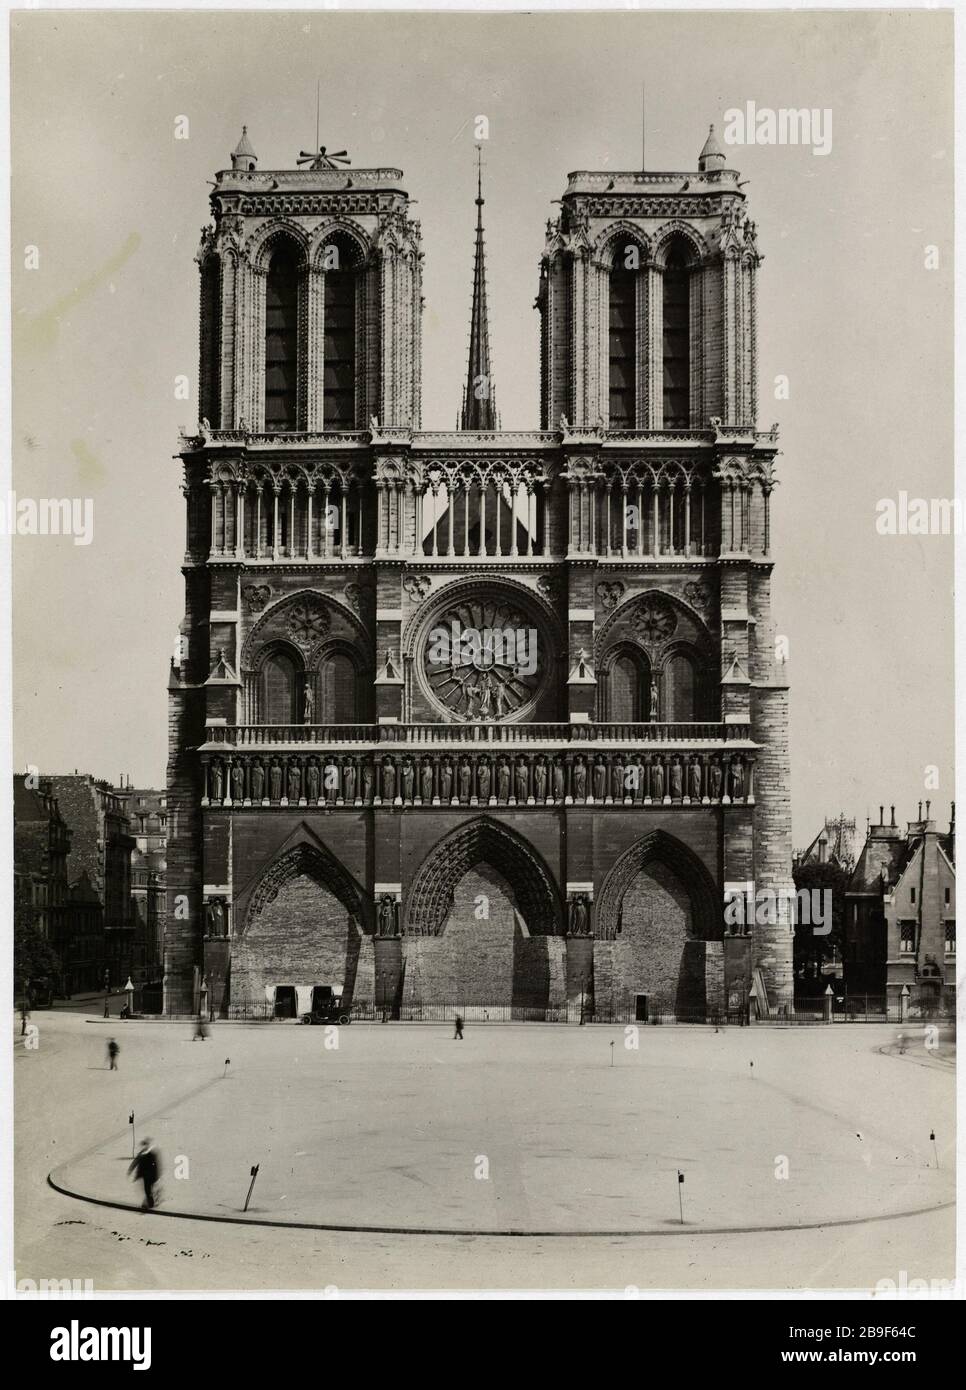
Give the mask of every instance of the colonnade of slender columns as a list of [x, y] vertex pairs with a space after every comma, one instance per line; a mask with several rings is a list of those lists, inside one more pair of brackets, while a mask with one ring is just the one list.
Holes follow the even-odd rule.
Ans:
[[[357, 485], [346, 486], [338, 479], [320, 480], [314, 484], [283, 482], [280, 487], [268, 482], [250, 485], [224, 480], [211, 484], [211, 555], [239, 559], [287, 558], [316, 559], [344, 559], [363, 554], [361, 491]], [[355, 531], [350, 542], [350, 528]]]
[[427, 484], [422, 492], [417, 513], [417, 536], [423, 536], [420, 552], [432, 556], [456, 556], [464, 558], [492, 555], [530, 556], [544, 552], [544, 493], [522, 481], [506, 481], [502, 483], [445, 479], [435, 484]]

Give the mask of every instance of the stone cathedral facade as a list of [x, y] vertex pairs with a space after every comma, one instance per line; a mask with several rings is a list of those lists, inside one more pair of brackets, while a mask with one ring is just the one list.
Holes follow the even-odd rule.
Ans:
[[[792, 998], [792, 928], [780, 895], [792, 890], [786, 681], [772, 622], [770, 520], [777, 433], [758, 431], [756, 385], [758, 244], [743, 190], [711, 134], [691, 172], [572, 173], [546, 235], [538, 285], [541, 365], [540, 429], [500, 431], [489, 361], [482, 187], [478, 193], [470, 352], [458, 431], [423, 431], [420, 410], [421, 237], [400, 170], [341, 168], [322, 152], [293, 170], [261, 170], [247, 133], [215, 182], [200, 251], [200, 426], [180, 443], [186, 507], [185, 616], [171, 672], [165, 1012], [244, 1017], [302, 1015], [332, 992], [358, 1017], [379, 1009], [401, 1018], [464, 1014], [527, 1018], [703, 1018], [748, 1004], [773, 1010]], [[731, 921], [724, 904], [754, 891], [775, 890], [780, 906], [762, 920]]]

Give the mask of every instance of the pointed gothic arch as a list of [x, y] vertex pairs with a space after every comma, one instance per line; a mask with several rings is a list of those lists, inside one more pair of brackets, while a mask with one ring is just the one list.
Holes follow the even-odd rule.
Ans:
[[459, 827], [437, 843], [423, 862], [413, 882], [407, 903], [405, 934], [409, 936], [437, 936], [442, 932], [453, 903], [456, 888], [468, 871], [483, 863], [491, 864], [514, 891], [520, 913], [531, 935], [560, 935], [564, 929], [559, 893], [546, 865], [536, 850], [514, 831], [484, 815]]
[[341, 863], [321, 841], [305, 832], [304, 837], [281, 852], [263, 871], [253, 886], [246, 890], [247, 903], [242, 899], [243, 910], [238, 915], [242, 934], [249, 928], [265, 907], [275, 900], [283, 887], [303, 876], [311, 877], [334, 895], [362, 930], [369, 928], [366, 900], [355, 881]]
[[699, 857], [680, 840], [657, 828], [640, 839], [619, 858], [608, 873], [598, 896], [595, 914], [595, 937], [604, 940], [616, 940], [619, 932], [621, 908], [625, 894], [639, 873], [652, 865], [662, 865], [669, 869], [687, 893], [691, 903], [693, 934], [696, 939], [717, 940], [723, 936], [723, 911], [719, 893], [712, 875]]

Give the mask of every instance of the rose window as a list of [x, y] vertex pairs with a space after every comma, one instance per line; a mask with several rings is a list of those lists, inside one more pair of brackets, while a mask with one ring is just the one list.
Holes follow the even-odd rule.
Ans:
[[485, 598], [456, 604], [442, 611], [429, 628], [422, 647], [422, 672], [433, 698], [451, 716], [466, 720], [497, 720], [514, 716], [534, 701], [548, 667], [544, 633], [512, 602]]
[[329, 619], [323, 608], [301, 602], [291, 609], [288, 622], [289, 631], [298, 643], [305, 647], [309, 647], [326, 635], [329, 627]]
[[646, 600], [639, 606], [636, 617], [636, 627], [645, 641], [651, 643], [659, 643], [670, 637], [674, 631], [677, 623], [676, 617], [670, 605], [657, 601]]

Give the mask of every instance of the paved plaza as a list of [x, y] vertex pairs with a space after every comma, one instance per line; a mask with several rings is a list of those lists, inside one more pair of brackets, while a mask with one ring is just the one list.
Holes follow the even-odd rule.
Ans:
[[[293, 1025], [214, 1025], [208, 1042], [193, 1042], [189, 1023], [113, 1023], [60, 1011], [36, 1015], [39, 1047], [29, 1051], [16, 1039], [18, 1278], [88, 1277], [104, 1288], [539, 1287], [865, 1287], [885, 1278], [953, 1276], [954, 1076], [947, 1044], [931, 1055], [910, 1027], [910, 1051], [897, 1054], [894, 1028], [872, 1025], [737, 1029], [642, 1027], [634, 1050], [621, 1027], [470, 1026], [462, 1043], [443, 1025], [354, 1025], [335, 1033]], [[137, 1137], [152, 1136], [163, 1159], [161, 1218], [136, 1211], [139, 1195], [127, 1177], [133, 1108]], [[255, 1163], [260, 1169], [247, 1213], [251, 1226], [209, 1220], [240, 1218]], [[104, 1050], [111, 1030], [121, 1044], [118, 1072], [108, 1072]]]

